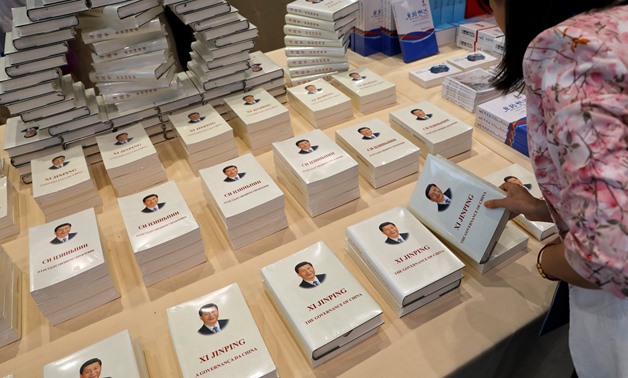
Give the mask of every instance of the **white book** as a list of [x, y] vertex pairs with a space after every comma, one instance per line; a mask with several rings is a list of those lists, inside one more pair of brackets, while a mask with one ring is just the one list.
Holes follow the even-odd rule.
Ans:
[[[228, 35], [246, 30], [248, 30], [250, 26], [250, 22], [245, 18], [238, 15], [238, 17], [235, 21], [231, 22], [224, 23], [223, 25], [212, 28], [207, 30], [199, 31], [199, 33], [205, 40], [209, 40], [221, 38]], [[227, 16], [231, 15], [231, 13], [226, 13]]]
[[314, 367], [330, 359], [376, 332], [377, 328], [383, 323], [381, 309], [369, 294], [347, 270], [324, 242], [319, 242], [281, 260], [261, 268], [261, 273], [264, 286], [271, 300], [300, 346], [307, 359]]
[[[509, 166], [484, 177], [484, 179], [494, 185], [498, 186], [506, 182], [511, 182], [520, 185], [529, 191], [531, 195], [537, 198], [542, 198], [542, 193], [535, 178], [534, 174], [517, 164], [513, 164]], [[550, 222], [531, 221], [521, 214], [512, 219], [514, 221], [538, 240], [542, 240], [558, 232], [556, 225]]]
[[185, 1], [175, 4], [170, 4], [169, 7], [174, 10], [178, 14], [183, 14], [188, 13], [207, 7], [214, 5], [223, 1], [224, 0], [191, 0], [189, 1]]
[[78, 25], [78, 17], [74, 15], [38, 22], [34, 22], [29, 19], [27, 15], [27, 11], [26, 7], [16, 7], [12, 9], [12, 27], [23, 36], [45, 33], [72, 27]]
[[409, 203], [408, 208], [419, 220], [442, 238], [480, 264], [487, 262], [509, 218], [510, 212], [503, 209], [489, 209], [484, 206], [484, 200], [505, 198], [505, 193], [496, 187], [444, 158], [432, 155], [428, 155], [423, 167]]
[[293, 67], [288, 69], [288, 73], [290, 77], [294, 78], [304, 76], [314, 75], [324, 73], [336, 73], [340, 71], [348, 71], [350, 66], [349, 66], [348, 62], [341, 62], [339, 63], [327, 63], [315, 65]]
[[112, 52], [122, 50], [128, 48], [128, 46], [141, 43], [148, 41], [158, 40], [160, 38], [165, 34], [165, 26], [160, 24], [159, 22], [150, 22], [138, 29], [145, 31], [144, 33], [132, 33], [124, 34], [115, 38], [95, 41], [89, 41], [91, 47], [95, 54], [102, 56]]
[[294, 100], [293, 105], [298, 104], [301, 108], [299, 112], [307, 119], [313, 116], [318, 117], [325, 117], [336, 113], [339, 106], [350, 106], [351, 99], [325, 80], [319, 79], [307, 84], [296, 87], [288, 88], [289, 99]]
[[82, 148], [75, 147], [64, 151], [61, 155], [56, 153], [44, 157], [32, 160], [31, 164], [33, 175], [33, 182], [32, 186], [34, 198], [47, 196], [66, 189], [92, 180]]
[[59, 80], [53, 80], [51, 81], [45, 82], [31, 87], [27, 87], [23, 89], [4, 93], [0, 93], [0, 104], [5, 104], [28, 99], [39, 96], [51, 93], [56, 91], [60, 89]]
[[526, 97], [524, 94], [510, 93], [478, 105], [476, 123], [484, 128], [489, 127], [493, 127], [499, 130], [507, 131], [510, 124], [526, 118], [527, 114], [526, 101]]
[[347, 242], [382, 282], [394, 301], [392, 308], [402, 309], [455, 282], [460, 282], [464, 265], [449, 249], [405, 208], [396, 207], [347, 228], [346, 232]]
[[493, 56], [483, 52], [475, 51], [477, 52], [465, 53], [465, 54], [448, 59], [447, 62], [455, 66], [464, 71], [476, 68], [481, 68], [486, 69], [491, 66], [497, 63], [497, 58]]
[[348, 59], [346, 56], [338, 57], [319, 57], [313, 56], [311, 57], [287, 57], [287, 66], [290, 68], [294, 68], [304, 66], [320, 65], [340, 63], [348, 63]]
[[409, 78], [413, 81], [425, 88], [429, 88], [441, 84], [445, 77], [462, 72], [459, 68], [446, 62], [439, 62], [441, 63], [434, 64], [428, 67], [420, 68], [409, 72]]
[[210, 377], [277, 377], [276, 368], [274, 364], [238, 284], [235, 283], [208, 294], [167, 309], [169, 331], [176, 351], [182, 376], [186, 378], [197, 377], [206, 373], [212, 367]]
[[[132, 195], [118, 198], [118, 203], [131, 245], [135, 254], [160, 245], [193, 232], [198, 232], [199, 227], [175, 182], [169, 181], [162, 184]], [[154, 210], [147, 206], [153, 204]]]
[[287, 4], [287, 12], [292, 14], [315, 18], [327, 21], [335, 21], [341, 18], [358, 11], [359, 8], [357, 0], [330, 0], [326, 1], [322, 0], [313, 0], [309, 1], [305, 0], [297, 0]]
[[63, 42], [54, 44], [25, 50], [17, 50], [12, 42], [12, 33], [10, 32], [5, 35], [5, 40], [4, 51], [6, 59], [5, 60], [7, 66], [15, 66], [22, 63], [30, 62], [46, 57], [68, 53], [68, 42]]
[[256, 26], [249, 22], [249, 25], [247, 29], [227, 35], [222, 36], [214, 39], [214, 42], [217, 47], [222, 47], [254, 39], [258, 36], [258, 30]]
[[346, 47], [301, 47], [289, 46], [284, 49], [284, 51], [287, 57], [300, 57], [323, 56], [329, 56], [342, 57], [346, 56]]
[[90, 28], [86, 28], [82, 29], [81, 34], [84, 43], [89, 44], [107, 40], [122, 38], [126, 39], [127, 37], [149, 33], [153, 32], [157, 32], [161, 30], [161, 23], [159, 19], [154, 19], [149, 22], [139, 27], [120, 27]]
[[114, 133], [110, 133], [96, 138], [105, 168], [110, 170], [128, 165], [151, 156], [156, 156], [157, 152], [146, 133], [141, 125], [137, 124]]
[[282, 79], [284, 75], [284, 70], [261, 51], [251, 52], [249, 61], [250, 69], [245, 72], [245, 80], [246, 88], [251, 89], [259, 85], [278, 79]]
[[287, 108], [281, 104], [263, 88], [259, 88], [248, 92], [225, 98], [224, 101], [235, 114], [243, 126], [250, 132], [263, 128], [269, 124], [273, 125], [281, 123], [285, 127], [290, 128], [290, 119]]
[[[364, 68], [351, 70], [346, 73], [338, 73], [333, 76], [335, 84], [338, 84], [338, 88], [352, 99], [353, 106], [357, 109], [363, 112], [366, 110], [373, 111], [381, 109], [396, 103], [396, 88], [395, 84], [385, 79], [368, 69]], [[369, 105], [375, 103], [379, 104], [374, 107]]]
[[75, 34], [74, 28], [61, 29], [41, 34], [26, 36], [21, 35], [17, 29], [13, 28], [12, 31], [12, 43], [17, 49], [22, 50], [58, 43], [74, 39], [76, 32]]
[[65, 55], [58, 55], [56, 56], [46, 57], [45, 59], [37, 60], [24, 63], [13, 66], [5, 65], [5, 71], [7, 75], [13, 78], [17, 77], [36, 73], [40, 71], [44, 71], [57, 68], [63, 66], [67, 64], [67, 59]]
[[184, 14], [178, 14], [178, 18], [187, 25], [206, 19], [218, 16], [230, 12], [231, 8], [229, 4], [223, 1], [212, 6], [196, 10], [197, 11]]
[[315, 47], [343, 47], [344, 43], [342, 39], [333, 39], [315, 38], [296, 35], [286, 35], [284, 38], [284, 42], [285, 46], [295, 46], [300, 47], [304, 46]]
[[112, 19], [121, 19], [138, 14], [154, 7], [160, 5], [158, 0], [128, 0], [128, 1], [112, 4], [97, 8], [91, 8], [84, 14], [91, 16]]
[[190, 25], [194, 30], [198, 32], [219, 27], [226, 24], [231, 23], [238, 21], [241, 16], [238, 12], [237, 8], [231, 5], [231, 10], [227, 13], [222, 14], [195, 22]]
[[39, 130], [38, 126], [25, 126], [24, 122], [18, 117], [12, 117], [7, 120], [5, 128], [4, 141], [3, 149], [10, 157], [23, 154], [53, 146], [60, 146], [63, 141], [57, 137], [52, 137], [46, 129]]
[[198, 152], [194, 146], [198, 145], [202, 146], [213, 139], [217, 139], [224, 140], [222, 138], [233, 139], [233, 131], [229, 125], [211, 105], [203, 105], [186, 110], [183, 112], [172, 114], [168, 116], [174, 127], [184, 143], [188, 152]]
[[307, 37], [327, 39], [333, 39], [337, 40], [343, 37], [343, 33], [340, 31], [331, 31], [315, 28], [300, 26], [296, 25], [286, 24], [283, 29], [285, 35], [293, 35]]
[[58, 68], [51, 69], [34, 73], [30, 75], [23, 76], [16, 78], [9, 77], [4, 69], [6, 65], [6, 57], [0, 57], [0, 92], [5, 92], [12, 91], [31, 86], [55, 79], [61, 76], [61, 70]]
[[46, 5], [43, 0], [26, 0], [27, 17], [32, 21], [44, 20], [57, 17], [62, 17], [76, 14], [77, 13], [89, 10], [88, 3], [84, 0], [69, 0], [65, 2], [52, 5]]
[[349, 25], [354, 25], [357, 17], [357, 13], [352, 13], [335, 21], [327, 21], [320, 19], [311, 17], [307, 15], [300, 15], [288, 13], [285, 16], [285, 20], [286, 24], [324, 30], [333, 32], [341, 29]]
[[507, 223], [488, 261], [484, 264], [480, 264], [473, 260], [465, 256], [461, 256], [467, 264], [482, 274], [485, 274], [498, 267], [513, 260], [523, 252], [527, 250], [529, 236], [516, 225], [509, 223]]
[[138, 378], [148, 378], [143, 353], [139, 347], [132, 339], [127, 329], [116, 334], [48, 364], [43, 367], [43, 378], [65, 378], [87, 376]]

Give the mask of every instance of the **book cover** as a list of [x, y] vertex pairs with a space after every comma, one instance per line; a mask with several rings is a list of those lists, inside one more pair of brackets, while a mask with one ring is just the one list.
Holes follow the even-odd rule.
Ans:
[[342, 264], [324, 242], [317, 243], [261, 269], [263, 284], [270, 298], [300, 346], [307, 359], [315, 366], [338, 354], [358, 340], [362, 336], [368, 335], [384, 322], [381, 318], [382, 310], [368, 293]]
[[57, 145], [61, 146], [62, 140], [57, 137], [51, 137], [47, 129], [41, 129], [37, 126], [33, 125], [26, 125], [18, 116], [7, 119], [5, 128], [4, 141], [4, 149], [10, 157], [27, 153], [48, 147]]
[[40, 158], [31, 160], [31, 164], [33, 176], [33, 185], [32, 183], [33, 195], [34, 198], [45, 196], [80, 184], [87, 181], [91, 181], [91, 177], [83, 151], [80, 146], [76, 146], [61, 153], [56, 153]]
[[280, 103], [263, 88], [260, 88], [235, 96], [224, 98], [224, 101], [240, 120], [245, 127], [254, 127], [267, 121], [275, 123], [279, 121], [288, 128], [290, 124], [288, 109]]
[[385, 102], [389, 104], [396, 102], [395, 84], [385, 79], [366, 68], [350, 70], [348, 73], [338, 73], [333, 76], [334, 80], [340, 85], [339, 88], [350, 97], [359, 100], [360, 103], [369, 103], [375, 101], [379, 101], [388, 98]]
[[286, 24], [312, 28], [334, 32], [354, 23], [355, 23], [357, 15], [355, 14], [350, 14], [346, 16], [335, 21], [327, 21], [310, 17], [308, 16], [303, 16], [295, 14], [287, 13], [285, 16], [285, 20]]
[[380, 51], [382, 38], [381, 27], [383, 15], [383, 0], [364, 0], [359, 2], [359, 9], [355, 27], [353, 33], [351, 45], [352, 50], [363, 56], [368, 56]]
[[169, 115], [170, 120], [185, 144], [189, 146], [209, 140], [224, 135], [229, 135], [233, 136], [233, 131], [229, 125], [211, 105], [202, 105], [197, 107], [186, 109], [185, 111]]
[[286, 8], [288, 13], [329, 21], [335, 21], [352, 13], [357, 11], [359, 7], [358, 0], [297, 0], [287, 4]]
[[277, 376], [275, 366], [238, 285], [235, 283], [208, 294], [167, 309], [169, 330], [177, 355], [181, 372], [184, 378], [197, 377], [206, 374], [212, 377], [264, 377]]
[[429, 2], [424, 1], [421, 3], [410, 0], [397, 0], [391, 3], [404, 62], [407, 63], [429, 56], [437, 54], [439, 51]]
[[526, 99], [525, 94], [513, 93], [508, 94], [494, 99], [478, 105], [477, 116], [477, 123], [481, 122], [502, 129], [506, 130], [509, 125], [527, 116]]
[[462, 72], [460, 69], [446, 62], [441, 62], [430, 66], [410, 71], [409, 75], [410, 79], [425, 88], [429, 88], [438, 85], [440, 85], [445, 77]]
[[309, 111], [315, 113], [328, 111], [335, 106], [348, 103], [352, 100], [347, 96], [323, 79], [319, 79], [302, 86], [288, 88], [288, 93], [292, 96]]
[[432, 155], [428, 155], [407, 208], [424, 224], [434, 232], [480, 264], [485, 263], [489, 258], [509, 218], [510, 213], [504, 209], [489, 209], [484, 206], [484, 201], [490, 199], [505, 198], [505, 193], [491, 184], [442, 157]]
[[15, 7], [11, 9], [12, 13], [12, 25], [20, 34], [24, 36], [45, 33], [71, 27], [78, 25], [78, 17], [74, 15], [66, 17], [57, 18], [39, 22], [32, 22], [27, 16], [27, 8], [23, 6], [21, 7]]
[[157, 153], [147, 134], [141, 124], [135, 124], [117, 132], [99, 136], [96, 138], [105, 168], [109, 170], [123, 166]]
[[383, 11], [381, 33], [382, 36], [381, 47], [383, 53], [389, 56], [397, 55], [401, 53], [400, 40], [397, 31], [397, 26], [396, 26], [391, 3], [395, 0], [383, 0]]

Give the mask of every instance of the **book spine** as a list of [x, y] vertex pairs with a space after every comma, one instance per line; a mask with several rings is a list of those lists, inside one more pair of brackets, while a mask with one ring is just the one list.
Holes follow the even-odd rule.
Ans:
[[315, 18], [327, 21], [334, 22], [333, 14], [329, 12], [320, 9], [316, 9], [307, 7], [307, 8], [293, 3], [289, 3], [286, 7], [288, 13], [290, 13], [307, 17]]
[[288, 25], [284, 25], [284, 34], [289, 35], [327, 39], [338, 39], [340, 35], [336, 32], [334, 32], [313, 28], [304, 27], [293, 25], [286, 24]]
[[334, 22], [327, 21], [294, 15], [288, 13], [285, 17], [286, 24], [311, 28], [313, 28], [330, 31], [336, 31], [336, 26]]
[[336, 63], [334, 64], [326, 64], [310, 66], [305, 66], [294, 68], [289, 68], [289, 75], [292, 77], [296, 77], [310, 75], [332, 72], [339, 71], [346, 71], [350, 68], [348, 63]]
[[84, 12], [83, 14], [87, 16], [107, 18], [114, 18], [120, 20], [119, 12], [118, 10], [119, 6], [115, 5], [108, 6], [97, 8], [91, 8]]
[[345, 57], [313, 57], [287, 57], [287, 66], [290, 68], [304, 66], [320, 65], [338, 63], [348, 63], [348, 59]]
[[343, 47], [286, 47], [285, 50], [286, 57], [318, 56], [345, 56], [347, 50]]
[[320, 47], [343, 47], [342, 41], [338, 40], [327, 39], [313, 38], [303, 37], [291, 35], [284, 36], [284, 42], [286, 46], [297, 46]]

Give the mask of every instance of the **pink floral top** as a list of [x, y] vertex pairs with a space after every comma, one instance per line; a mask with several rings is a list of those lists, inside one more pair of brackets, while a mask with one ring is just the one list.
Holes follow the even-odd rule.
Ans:
[[628, 297], [628, 5], [596, 12], [580, 14], [538, 35], [528, 47], [523, 65], [527, 94], [527, 110], [529, 153], [539, 184], [560, 228], [563, 232], [567, 261], [583, 277], [622, 298]]

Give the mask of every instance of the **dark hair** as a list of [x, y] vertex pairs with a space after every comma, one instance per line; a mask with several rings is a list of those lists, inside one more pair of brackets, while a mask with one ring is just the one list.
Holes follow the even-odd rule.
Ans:
[[392, 225], [396, 227], [397, 226], [393, 223], [391, 222], [385, 222], [379, 225], [379, 229], [382, 233], [383, 232], [383, 228], [389, 225]]
[[189, 113], [188, 116], [189, 117], [195, 114], [201, 115], [200, 114], [199, 112], [191, 112], [193, 113]]
[[360, 131], [364, 129], [369, 129], [370, 131], [370, 128], [365, 126], [364, 127], [360, 127], [357, 131], [359, 133]]
[[61, 158], [65, 159], [65, 156], [64, 155], [60, 155], [55, 157], [50, 161], [55, 162], [53, 161], [59, 158]]
[[309, 143], [309, 140], [305, 139], [300, 139], [302, 140], [298, 140], [295, 144], [298, 148], [299, 143], [300, 143], [305, 141]]
[[127, 135], [128, 137], [128, 133], [126, 132], [122, 132], [124, 133], [121, 133], [115, 136], [116, 139], [121, 136], [123, 135]]
[[435, 184], [431, 183], [426, 187], [425, 193], [426, 197], [431, 200], [431, 198], [429, 196], [429, 192], [432, 187], [439, 187]]
[[509, 175], [511, 176], [507, 176], [503, 178], [504, 182], [509, 182], [507, 181], [512, 178], [519, 179], [515, 176]]
[[298, 271], [300, 267], [307, 265], [313, 266], [310, 262], [304, 261], [299, 263], [294, 267], [295, 272], [298, 274]]
[[252, 94], [247, 94], [245, 95], [244, 95], [242, 99], [244, 100], [248, 97], [253, 97], [254, 99], [254, 95]]
[[209, 303], [201, 307], [198, 312], [199, 316], [201, 316], [203, 312], [203, 310], [208, 309], [213, 307], [216, 308], [217, 311], [219, 311], [219, 309], [217, 305], [213, 303]]
[[102, 361], [99, 359], [97, 358], [93, 358], [87, 361], [82, 364], [79, 370], [79, 374], [83, 374], [84, 369], [88, 366], [97, 362], [100, 365], [98, 366], [102, 366]]
[[410, 113], [412, 114], [416, 111], [421, 110], [419, 111], [423, 111], [423, 110], [419, 108], [414, 108], [416, 109], [412, 109]]
[[224, 167], [222, 171], [223, 171], [224, 174], [226, 170], [230, 168], [236, 168], [237, 170], [237, 166], [233, 165], [229, 165], [229, 166]]
[[[545, 30], [577, 14], [584, 12], [616, 5], [627, 4], [628, 0], [541, 0], [523, 1], [495, 0], [502, 2], [504, 7], [505, 37], [504, 56], [498, 67], [498, 75], [492, 82], [496, 88], [505, 92], [522, 91], [524, 87], [522, 64], [527, 47], [536, 36]], [[478, 0], [480, 6], [490, 12], [490, 0]]]
[[146, 200], [147, 199], [154, 196], [158, 198], [158, 195], [156, 194], [150, 194], [146, 196], [142, 199], [143, 204]]
[[55, 227], [54, 232], [56, 233], [57, 230], [62, 227], [67, 226], [71, 226], [69, 227], [73, 226], [71, 224], [66, 222], [66, 223], [61, 224]]

